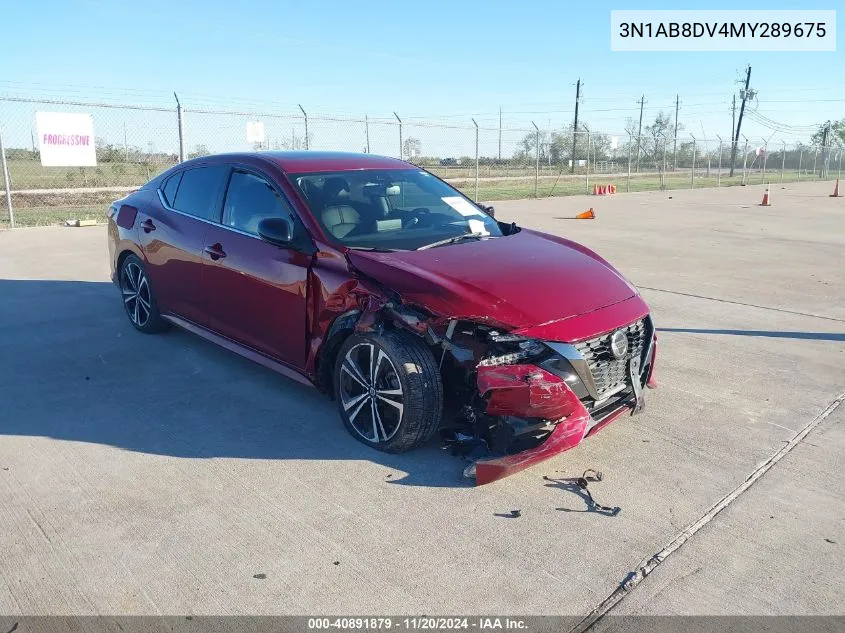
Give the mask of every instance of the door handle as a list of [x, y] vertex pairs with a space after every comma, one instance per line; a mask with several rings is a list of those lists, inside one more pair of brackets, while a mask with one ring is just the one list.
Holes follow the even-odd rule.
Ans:
[[146, 233], [156, 230], [156, 227], [154, 223], [153, 223], [151, 219], [146, 219], [141, 225], [141, 227], [144, 231]]
[[204, 252], [208, 254], [212, 260], [217, 260], [221, 258], [225, 258], [226, 254], [222, 247], [221, 243], [215, 243], [214, 245], [205, 247]]

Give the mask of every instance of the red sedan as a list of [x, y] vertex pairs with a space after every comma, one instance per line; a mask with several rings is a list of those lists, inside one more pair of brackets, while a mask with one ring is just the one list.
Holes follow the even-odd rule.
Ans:
[[576, 243], [495, 219], [492, 208], [475, 203], [432, 174], [404, 161], [371, 155], [312, 152], [263, 152], [209, 156], [178, 164], [109, 208], [109, 245], [113, 280], [120, 288], [126, 313], [135, 329], [150, 334], [174, 324], [334, 397], [346, 428], [358, 440], [381, 451], [402, 452], [429, 441], [438, 430], [472, 461], [465, 473], [486, 484], [571, 447], [624, 412], [638, 412], [643, 406], [643, 387], [651, 383], [657, 342], [647, 306], [633, 286], [599, 255]]

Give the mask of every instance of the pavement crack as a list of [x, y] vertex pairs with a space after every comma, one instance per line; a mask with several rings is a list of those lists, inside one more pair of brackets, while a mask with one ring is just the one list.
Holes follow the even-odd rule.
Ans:
[[658, 292], [707, 300], [755, 308], [770, 311], [828, 320], [841, 323], [845, 323], [845, 319], [804, 312], [772, 307], [720, 298], [671, 290], [637, 285], [638, 289], [648, 290]]
[[42, 526], [29, 509], [25, 509], [26, 513], [29, 517], [33, 524], [37, 527], [41, 534], [48, 544], [52, 545], [52, 541]]
[[764, 462], [754, 469], [742, 483], [712, 506], [698, 519], [683, 530], [661, 550], [644, 560], [622, 580], [616, 589], [607, 596], [602, 602], [570, 629], [568, 633], [583, 633], [591, 628], [637, 587], [646, 577], [720, 513], [744, 493], [769, 470], [806, 438], [809, 433], [819, 425], [845, 401], [844, 392], [827, 405], [825, 409]]

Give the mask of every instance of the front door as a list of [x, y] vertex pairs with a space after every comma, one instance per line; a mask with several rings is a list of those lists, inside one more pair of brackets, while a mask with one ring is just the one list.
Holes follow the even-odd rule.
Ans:
[[202, 292], [209, 320], [207, 327], [226, 337], [296, 368], [304, 368], [306, 353], [306, 290], [311, 256], [293, 248], [283, 248], [264, 241], [258, 236], [257, 227], [261, 219], [281, 217], [290, 219], [294, 224], [294, 231], [305, 237], [304, 229], [281, 192], [263, 175], [237, 168], [232, 171], [225, 198], [222, 224], [210, 227], [206, 233], [203, 256]]

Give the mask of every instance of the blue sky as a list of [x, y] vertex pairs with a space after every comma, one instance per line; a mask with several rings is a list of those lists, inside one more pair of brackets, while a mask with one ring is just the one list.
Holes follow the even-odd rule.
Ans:
[[[242, 3], [207, 0], [120, 2], [69, 0], [6, 2], [2, 12], [4, 28], [0, 95], [67, 97], [100, 101], [171, 105], [174, 89], [188, 106], [251, 108], [257, 103], [290, 110], [299, 102], [311, 113], [389, 116], [395, 110], [408, 120], [420, 117], [466, 123], [472, 115], [483, 125], [493, 125], [502, 106], [506, 125], [557, 127], [571, 122], [576, 78], [585, 81], [581, 117], [594, 129], [623, 132], [626, 118], [638, 116], [637, 98], [646, 94], [645, 121], [652, 120], [659, 110], [672, 111], [675, 93], [681, 96], [680, 119], [687, 131], [697, 135], [704, 128], [708, 136], [730, 136], [730, 100], [745, 64], [752, 64], [752, 86], [759, 91], [759, 112], [776, 121], [798, 126], [845, 117], [845, 83], [840, 79], [845, 60], [844, 52], [829, 53], [622, 53], [609, 51], [610, 10], [626, 8], [673, 9], [718, 8], [805, 9], [803, 2], [722, 2], [576, 3], [559, 0], [462, 2], [332, 1], [321, 2], [255, 1]], [[753, 136], [769, 136], [772, 132], [749, 120], [747, 130]], [[814, 2], [813, 9], [834, 9], [837, 2]], [[792, 138], [787, 131], [775, 137]]]

